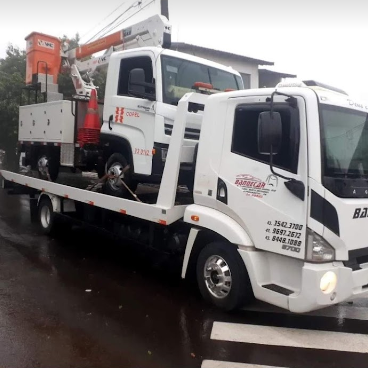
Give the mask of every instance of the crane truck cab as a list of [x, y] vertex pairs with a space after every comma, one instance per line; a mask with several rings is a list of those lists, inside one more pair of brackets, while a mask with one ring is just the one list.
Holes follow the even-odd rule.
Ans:
[[[133, 192], [140, 181], [160, 183], [178, 102], [186, 92], [216, 93], [227, 90], [240, 90], [244, 86], [239, 73], [229, 67], [190, 55], [167, 49], [170, 45], [171, 27], [165, 17], [156, 15], [123, 30], [72, 50], [65, 50], [58, 39], [43, 34], [33, 33], [27, 37], [27, 88], [36, 92], [35, 103], [20, 107], [19, 130], [19, 140], [25, 153], [26, 164], [37, 170], [42, 178], [56, 180], [61, 166], [88, 171], [96, 169], [100, 177], [108, 175], [106, 183], [106, 193], [116, 196], [129, 195], [127, 187], [121, 184], [120, 175]], [[190, 111], [188, 115], [188, 124], [185, 138], [180, 183], [192, 186], [193, 180], [192, 166], [194, 150], [199, 138], [201, 122], [201, 111]], [[92, 98], [92, 91], [96, 90], [91, 78], [87, 83], [80, 74], [91, 72], [104, 66], [108, 67], [104, 103], [99, 109], [102, 124], [90, 115], [97, 115], [97, 109], [88, 103]], [[63, 100], [57, 89], [57, 75], [61, 64], [69, 65], [76, 93], [72, 101]], [[105, 55], [88, 59], [89, 55], [108, 48]], [[40, 90], [47, 100], [38, 104], [37, 95]]]
[[[126, 160], [133, 168], [130, 178], [124, 177], [129, 181], [147, 181], [160, 182], [162, 175], [174, 122], [178, 102], [185, 94], [198, 88], [207, 86], [207, 90], [219, 92], [227, 89], [236, 90], [243, 88], [242, 80], [239, 74], [231, 68], [224, 67], [216, 63], [186, 54], [161, 48], [150, 47], [114, 53], [111, 57], [108, 70], [103, 117], [103, 124], [101, 130], [101, 142], [104, 147], [105, 156], [104, 161], [108, 162], [107, 169], [112, 173], [119, 172], [124, 166]], [[199, 140], [202, 115], [201, 111], [194, 110], [188, 113], [181, 165], [184, 183], [194, 179], [191, 177], [194, 149]], [[115, 153], [121, 154], [124, 161], [115, 161], [119, 168], [113, 167], [114, 163], [108, 158]], [[114, 195], [113, 187], [116, 182], [112, 179], [106, 189]], [[134, 86], [135, 78], [139, 78], [138, 84]], [[186, 178], [185, 173], [190, 174]]]

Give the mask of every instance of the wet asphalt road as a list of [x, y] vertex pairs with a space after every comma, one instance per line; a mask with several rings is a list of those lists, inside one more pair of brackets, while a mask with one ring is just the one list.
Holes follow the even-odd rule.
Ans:
[[[361, 337], [364, 346], [368, 331], [368, 304], [364, 299], [352, 305], [346, 304], [318, 312], [313, 315], [292, 315], [279, 309], [258, 303], [237, 314], [225, 314], [206, 305], [191, 285], [181, 281], [172, 262], [159, 254], [135, 249], [134, 245], [118, 244], [103, 236], [81, 229], [75, 229], [55, 239], [42, 235], [30, 221], [27, 196], [8, 196], [4, 190], [0, 190], [0, 367], [22, 368], [27, 367], [199, 367], [223, 367], [210, 360], [283, 367], [307, 368], [314, 367], [368, 367], [368, 353], [346, 351], [334, 351], [323, 345], [323, 350], [289, 346], [286, 327], [298, 331], [311, 331], [311, 342], [322, 331], [339, 332], [348, 346], [350, 336]], [[210, 339], [214, 323], [220, 321], [249, 326], [271, 327], [272, 331], [280, 331], [280, 336], [285, 338], [279, 346], [250, 342], [238, 342]], [[236, 367], [232, 364], [225, 367]]]

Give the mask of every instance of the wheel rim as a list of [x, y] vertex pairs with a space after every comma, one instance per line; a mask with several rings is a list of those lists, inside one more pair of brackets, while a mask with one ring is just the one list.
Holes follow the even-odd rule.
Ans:
[[117, 162], [113, 164], [112, 164], [108, 170], [108, 175], [111, 176], [108, 180], [110, 187], [114, 190], [118, 190], [121, 188], [122, 184], [120, 178], [124, 179], [125, 174], [121, 174], [124, 167], [121, 163]]
[[42, 176], [47, 177], [48, 171], [49, 161], [47, 157], [46, 156], [42, 156], [38, 161], [38, 170]]
[[47, 228], [49, 227], [51, 218], [51, 212], [48, 206], [43, 206], [41, 210], [40, 217], [42, 227], [46, 229]]
[[207, 288], [211, 295], [218, 299], [222, 299], [228, 296], [230, 292], [232, 285], [232, 278], [230, 269], [226, 261], [222, 257], [214, 255], [207, 259], [204, 268], [204, 278], [205, 284]]

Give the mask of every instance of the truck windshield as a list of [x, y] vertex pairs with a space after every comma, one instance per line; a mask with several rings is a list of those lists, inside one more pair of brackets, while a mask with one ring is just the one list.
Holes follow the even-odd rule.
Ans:
[[170, 104], [177, 105], [179, 100], [183, 97], [184, 94], [194, 91], [193, 87], [196, 82], [211, 83], [214, 89], [221, 91], [228, 89], [238, 90], [243, 88], [243, 83], [241, 78], [237, 75], [201, 64], [182, 59], [164, 55], [161, 56], [162, 63], [163, 85], [163, 102]]
[[324, 153], [324, 175], [331, 177], [359, 177], [368, 176], [368, 114], [356, 110], [327, 105], [321, 105], [322, 142], [322, 146]]

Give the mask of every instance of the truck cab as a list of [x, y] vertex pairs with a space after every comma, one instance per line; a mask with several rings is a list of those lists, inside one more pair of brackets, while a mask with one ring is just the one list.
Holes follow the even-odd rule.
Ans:
[[[105, 146], [114, 147], [115, 151], [121, 153], [133, 167], [132, 176], [133, 180], [160, 182], [164, 166], [174, 122], [178, 101], [188, 92], [201, 90], [207, 93], [216, 93], [228, 90], [238, 90], [243, 88], [243, 83], [239, 73], [232, 69], [210, 61], [186, 54], [166, 49], [154, 47], [144, 47], [115, 53], [111, 56], [108, 71], [103, 116], [103, 124], [101, 130], [101, 141]], [[182, 159], [182, 171], [191, 172], [194, 149], [199, 139], [202, 115], [200, 111], [188, 112]], [[133, 78], [139, 78], [138, 83]], [[109, 151], [108, 156], [113, 153]]]
[[[257, 298], [295, 312], [304, 312], [330, 305], [368, 293], [368, 249], [366, 244], [368, 207], [368, 178], [367, 105], [356, 102], [344, 94], [318, 87], [311, 87], [301, 83], [295, 86], [281, 85], [276, 89], [246, 90], [210, 96], [206, 104], [196, 165], [194, 189], [194, 204], [186, 209], [185, 220], [192, 224], [226, 234], [226, 239], [235, 244], [246, 266], [254, 294]], [[226, 277], [219, 268], [211, 267], [216, 271], [203, 280], [203, 289], [207, 288], [209, 297], [220, 302], [228, 293], [218, 287]]]

